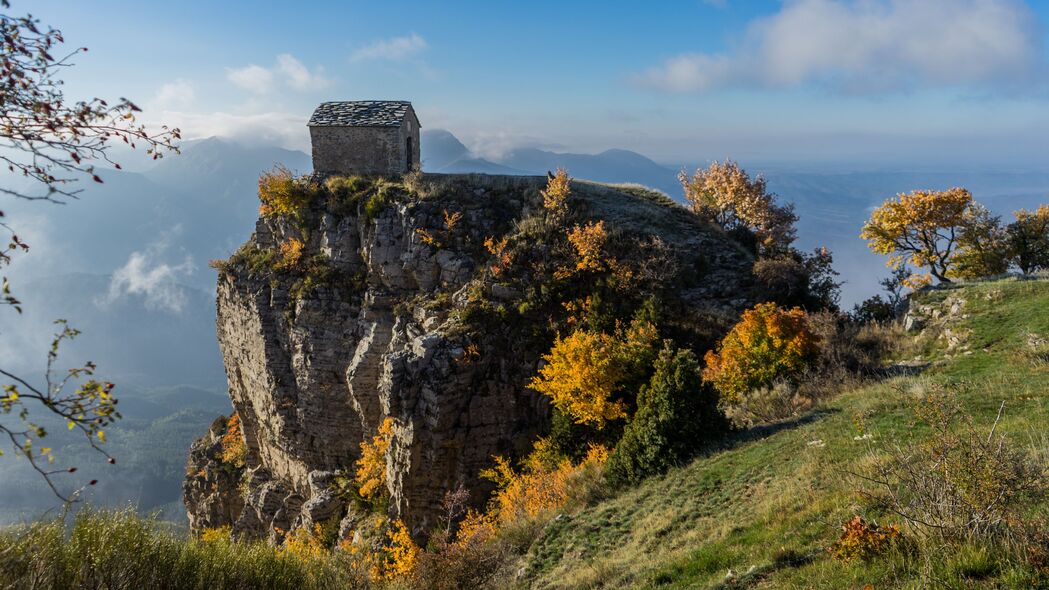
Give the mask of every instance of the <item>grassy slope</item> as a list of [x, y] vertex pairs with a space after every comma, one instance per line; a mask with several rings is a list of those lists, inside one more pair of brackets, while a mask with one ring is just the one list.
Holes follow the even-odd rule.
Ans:
[[[955, 327], [971, 328], [970, 355], [948, 356], [941, 341], [923, 346], [925, 358], [938, 361], [920, 377], [898, 377], [847, 391], [819, 411], [788, 424], [748, 433], [721, 450], [634, 489], [579, 512], [556, 519], [527, 556], [528, 586], [539, 588], [586, 588], [599, 587], [690, 588], [719, 586], [730, 568], [743, 575], [742, 587], [801, 588], [921, 587], [915, 565], [887, 559], [847, 566], [831, 559], [825, 550], [839, 534], [838, 525], [856, 513], [889, 521], [893, 519], [869, 510], [855, 490], [859, 484], [847, 474], [882, 449], [916, 440], [923, 433], [913, 425], [909, 391], [924, 382], [969, 382], [959, 398], [979, 424], [990, 426], [1003, 399], [1007, 405], [999, 429], [1043, 459], [1049, 456], [1049, 367], [1035, 365], [1021, 354], [1028, 332], [1049, 335], [1049, 281], [1003, 281], [923, 294], [922, 301], [935, 302], [953, 293], [966, 299], [965, 315]], [[966, 560], [962, 558], [942, 566], [942, 573], [969, 587], [1029, 587], [1014, 572], [998, 570], [979, 582], [956, 577]], [[860, 422], [874, 439], [857, 442]]]

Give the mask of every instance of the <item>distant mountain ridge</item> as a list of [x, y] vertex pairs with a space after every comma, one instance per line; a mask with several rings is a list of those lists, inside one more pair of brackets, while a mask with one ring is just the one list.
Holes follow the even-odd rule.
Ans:
[[567, 168], [574, 177], [610, 183], [637, 183], [661, 190], [671, 195], [680, 194], [680, 187], [676, 179], [676, 171], [663, 166], [636, 152], [623, 149], [609, 149], [597, 154], [562, 153], [533, 148], [518, 148], [510, 151], [495, 162], [475, 155], [449, 131], [437, 129], [423, 131], [421, 140], [423, 171], [443, 173], [463, 173], [474, 172], [492, 174], [521, 175], [542, 175], [559, 167]]

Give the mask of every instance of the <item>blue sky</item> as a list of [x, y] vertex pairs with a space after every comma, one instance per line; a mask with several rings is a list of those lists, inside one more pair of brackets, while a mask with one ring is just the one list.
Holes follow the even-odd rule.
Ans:
[[68, 44], [90, 47], [66, 77], [70, 95], [128, 96], [146, 108], [146, 120], [178, 123], [191, 138], [217, 134], [305, 149], [307, 140], [304, 122], [317, 102], [334, 99], [407, 98], [417, 106], [424, 128], [448, 128], [478, 152], [491, 158], [516, 145], [536, 145], [579, 152], [628, 147], [670, 164], [728, 157], [769, 162], [861, 162], [936, 166], [942, 164], [1037, 167], [1049, 145], [1049, 97], [1045, 81], [1047, 4], [1006, 0], [857, 0], [634, 2], [182, 2], [174, 3], [49, 1], [32, 5], [15, 0], [12, 12], [29, 11], [65, 33]]

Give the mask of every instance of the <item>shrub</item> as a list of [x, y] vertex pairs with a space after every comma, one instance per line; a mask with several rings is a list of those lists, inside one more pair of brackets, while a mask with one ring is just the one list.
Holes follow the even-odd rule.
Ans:
[[275, 265], [275, 268], [281, 270], [293, 269], [298, 266], [302, 256], [303, 242], [295, 238], [291, 238], [280, 244], [280, 255], [279, 259]]
[[770, 385], [759, 387], [741, 394], [734, 403], [724, 404], [724, 410], [727, 417], [735, 427], [746, 427], [786, 419], [812, 407], [815, 400], [795, 385], [785, 381], [778, 381]]
[[548, 183], [546, 189], [540, 192], [543, 198], [544, 208], [558, 214], [563, 214], [567, 208], [567, 200], [571, 193], [570, 185], [572, 180], [568, 175], [566, 170], [562, 168], [558, 168], [555, 174], [548, 179]]
[[232, 530], [230, 525], [220, 526], [222, 527], [207, 528], [203, 529], [200, 534], [200, 541], [205, 543], [222, 542], [227, 542], [231, 541], [231, 534]]
[[296, 178], [288, 168], [278, 165], [273, 169], [264, 173], [260, 176], [258, 186], [260, 203], [260, 214], [264, 216], [279, 216], [298, 215], [309, 205], [313, 197], [313, 192], [308, 189], [305, 180]]
[[833, 268], [833, 259], [829, 250], [821, 247], [816, 249], [812, 254], [805, 254], [792, 248], [777, 253], [769, 257], [759, 258], [753, 266], [753, 274], [763, 285], [770, 298], [782, 305], [801, 306], [810, 310], [837, 309], [841, 283], [834, 278], [839, 274]]
[[247, 449], [238, 412], [233, 414], [228, 420], [226, 430], [221, 439], [221, 458], [224, 463], [237, 467], [244, 467], [247, 454]]
[[[323, 533], [321, 524], [315, 524], [313, 529], [302, 527], [297, 528], [286, 534], [279, 550], [283, 553], [305, 560], [322, 558], [328, 553], [328, 549], [323, 542]], [[283, 532], [277, 529], [278, 533]]]
[[690, 458], [707, 443], [725, 432], [727, 424], [717, 408], [718, 395], [702, 382], [698, 360], [689, 350], [675, 350], [665, 347], [655, 363], [655, 372], [648, 385], [642, 387], [638, 395], [638, 410], [627, 425], [621, 438], [609, 460], [607, 475], [614, 484], [634, 483], [650, 475], [657, 474]]
[[759, 387], [768, 387], [778, 380], [795, 381], [817, 358], [819, 352], [818, 339], [809, 329], [805, 312], [798, 308], [785, 310], [766, 302], [744, 312], [740, 320], [722, 340], [716, 349], [705, 354], [706, 367], [703, 372], [703, 379], [714, 386], [729, 404], [736, 401], [745, 393]]
[[918, 421], [933, 430], [931, 437], [925, 441], [895, 452], [885, 460], [875, 464], [872, 475], [864, 477], [886, 493], [891, 510], [902, 517], [922, 536], [958, 541], [989, 541], [1002, 536], [1024, 520], [1019, 508], [1029, 502], [1044, 497], [1047, 490], [1046, 480], [1040, 465], [1033, 463], [1022, 450], [1017, 448], [1003, 435], [996, 435], [997, 420], [988, 433], [978, 429], [968, 415], [962, 413], [953, 392], [941, 387], [936, 387], [920, 398], [915, 410]]
[[[444, 522], [431, 536], [427, 550], [419, 554], [411, 581], [413, 587], [431, 590], [467, 590], [485, 588], [510, 555], [508, 544], [499, 536], [494, 520], [490, 515], [467, 508], [470, 497], [469, 492], [461, 486], [457, 490], [446, 492], [442, 502], [444, 513]], [[460, 520], [457, 531], [452, 527]]]
[[414, 570], [420, 550], [413, 540], [404, 523], [399, 519], [394, 521], [387, 533], [387, 542], [381, 548], [382, 554], [373, 569], [373, 579], [394, 580], [410, 576]]
[[566, 237], [575, 250], [576, 264], [574, 271], [568, 271], [567, 275], [576, 272], [601, 272], [608, 267], [605, 251], [605, 244], [609, 236], [605, 229], [604, 220], [596, 222], [591, 222], [584, 226], [575, 225]]
[[391, 185], [381, 181], [377, 181], [373, 193], [365, 203], [364, 208], [365, 219], [368, 223], [372, 222], [389, 202], [392, 189]]
[[898, 526], [894, 525], [881, 526], [866, 521], [861, 517], [857, 515], [842, 525], [842, 535], [828, 550], [834, 558], [848, 563], [856, 559], [867, 560], [884, 554], [890, 549], [901, 541], [902, 535]]
[[394, 422], [392, 418], [387, 417], [380, 426], [377, 433], [370, 442], [366, 441], [360, 443], [361, 455], [356, 464], [355, 480], [361, 497], [367, 500], [374, 500], [378, 498], [384, 489], [387, 481], [386, 466], [386, 454], [392, 439]]
[[1006, 227], [1006, 237], [1010, 253], [1015, 263], [1024, 274], [1030, 274], [1042, 269], [1049, 269], [1049, 205], [1040, 205], [1036, 211], [1032, 212], [1021, 209], [1014, 213], [1015, 221]]
[[501, 527], [524, 521], [534, 520], [541, 515], [565, 506], [578, 491], [581, 480], [598, 476], [608, 458], [608, 449], [598, 445], [592, 445], [583, 460], [576, 464], [565, 458], [561, 458], [549, 453], [547, 443], [541, 438], [530, 456], [525, 461], [521, 472], [516, 471], [504, 457], [495, 457], [495, 466], [481, 472], [481, 476], [497, 484], [498, 490], [490, 502], [487, 516]]
[[863, 324], [883, 322], [888, 322], [895, 319], [895, 308], [880, 295], [875, 295], [854, 306], [850, 316], [855, 322]]
[[614, 335], [580, 329], [573, 332], [567, 337], [558, 336], [550, 352], [543, 357], [546, 363], [530, 383], [531, 388], [550, 397], [555, 407], [581, 424], [588, 424], [600, 429], [609, 421], [626, 418], [628, 405], [626, 400], [617, 397], [621, 386], [628, 378], [650, 362], [652, 347], [656, 337], [655, 327], [649, 322], [635, 321], [625, 330], [621, 329]]

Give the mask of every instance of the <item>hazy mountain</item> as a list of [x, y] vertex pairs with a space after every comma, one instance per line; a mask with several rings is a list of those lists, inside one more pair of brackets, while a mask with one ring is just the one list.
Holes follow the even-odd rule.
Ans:
[[658, 189], [671, 195], [677, 195], [682, 191], [677, 180], [677, 171], [665, 167], [638, 153], [622, 149], [610, 149], [597, 154], [558, 153], [532, 148], [511, 150], [500, 162], [505, 165], [539, 174], [543, 174], [561, 167], [566, 168], [575, 177], [610, 183], [638, 183]]
[[420, 143], [422, 164], [424, 171], [440, 173], [475, 173], [517, 175], [537, 174], [536, 173], [512, 168], [477, 157], [450, 132], [443, 130], [426, 130], [421, 133]]
[[660, 165], [638, 153], [621, 149], [612, 149], [596, 154], [559, 153], [532, 148], [523, 148], [512, 150], [496, 162], [477, 157], [451, 133], [445, 130], [428, 130], [423, 132], [421, 139], [422, 158], [424, 170], [428, 172], [458, 173], [471, 172], [518, 175], [542, 175], [559, 167], [567, 168], [574, 177], [610, 183], [638, 183], [662, 190], [672, 195], [680, 192], [675, 171]]

